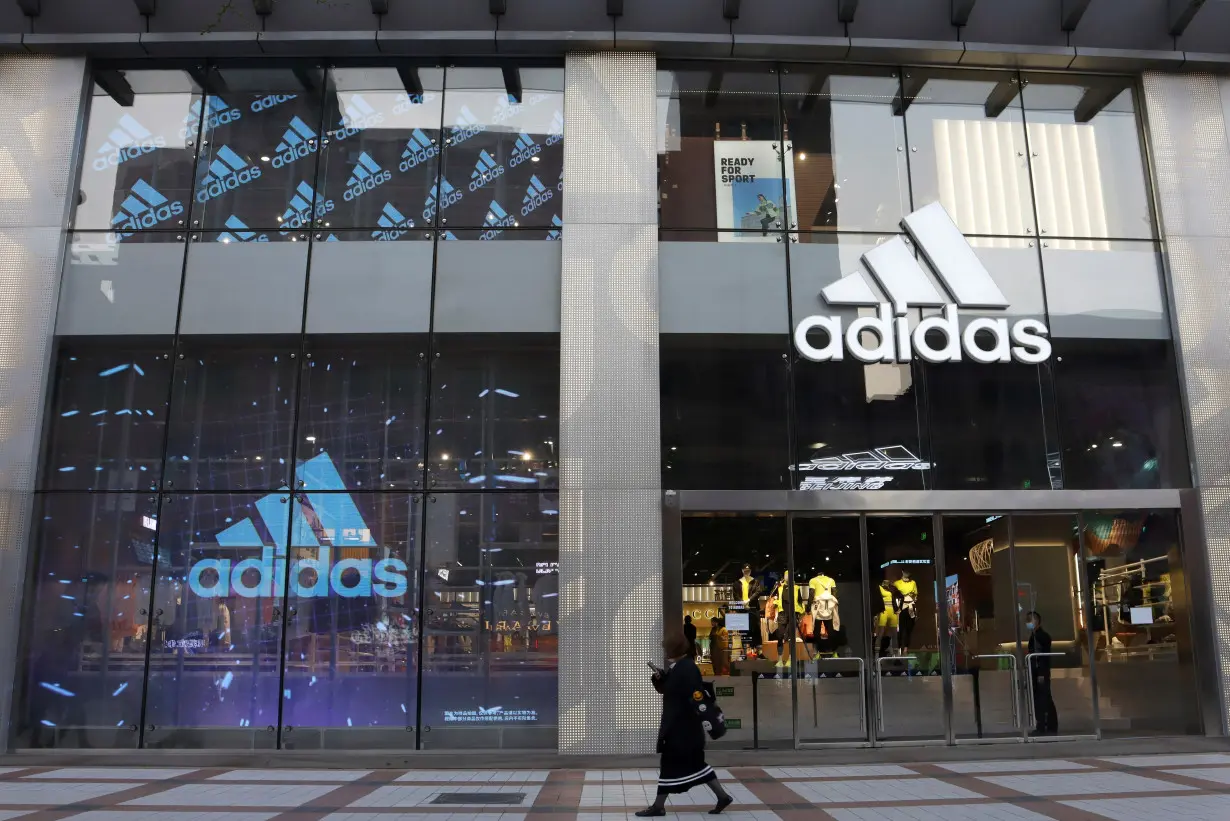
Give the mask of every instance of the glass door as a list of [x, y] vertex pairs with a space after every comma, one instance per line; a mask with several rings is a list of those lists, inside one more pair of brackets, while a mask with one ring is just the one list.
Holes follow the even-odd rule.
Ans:
[[874, 739], [880, 742], [946, 740], [948, 731], [940, 629], [942, 615], [938, 607], [942, 567], [936, 545], [932, 516], [868, 516], [865, 521], [869, 578], [867, 635], [871, 640], [869, 672], [873, 696], [872, 705]]
[[866, 609], [867, 586], [859, 516], [794, 516], [792, 522], [793, 567], [806, 609], [800, 623], [798, 671], [798, 739], [803, 744], [867, 743], [869, 738], [868, 679], [872, 627]]

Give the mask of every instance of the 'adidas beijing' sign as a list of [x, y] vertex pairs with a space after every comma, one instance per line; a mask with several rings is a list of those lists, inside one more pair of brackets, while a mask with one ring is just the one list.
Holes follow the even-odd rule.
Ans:
[[[816, 362], [843, 360], [846, 350], [854, 358], [865, 363], [907, 363], [915, 356], [932, 363], [962, 361], [962, 354], [979, 363], [1011, 362], [1037, 364], [1048, 360], [1052, 352], [1046, 325], [1035, 319], [1021, 319], [1010, 326], [1007, 318], [986, 316], [970, 319], [962, 330], [958, 317], [957, 308], [999, 310], [1008, 308], [1007, 300], [949, 215], [939, 203], [932, 203], [908, 215], [902, 222], [948, 294], [936, 288], [903, 239], [898, 236], [863, 254], [862, 261], [886, 296], [882, 301], [859, 272], [851, 273], [821, 290], [826, 303], [836, 306], [877, 307], [878, 315], [858, 317], [843, 330], [842, 317], [814, 315], [801, 320], [794, 331], [794, 343], [801, 356]], [[941, 307], [942, 315], [923, 318], [911, 331], [906, 313], [910, 307]], [[827, 332], [827, 342], [819, 348], [807, 338], [814, 329]], [[928, 339], [930, 333], [937, 332], [940, 345]]]

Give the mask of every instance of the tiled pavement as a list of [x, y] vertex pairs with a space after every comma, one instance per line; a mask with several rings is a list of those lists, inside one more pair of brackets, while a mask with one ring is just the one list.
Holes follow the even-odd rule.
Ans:
[[[380, 821], [530, 821], [541, 818], [622, 821], [653, 799], [656, 774], [653, 770], [547, 770], [525, 771], [146, 768], [142, 767], [0, 768], [0, 820], [51, 821], [73, 818], [88, 821]], [[1076, 759], [781, 767], [734, 767], [718, 772], [736, 801], [724, 816], [735, 821], [830, 819], [837, 821], [1106, 821], [1230, 821], [1230, 753]], [[713, 804], [709, 790], [699, 788], [668, 803], [674, 817], [698, 821]]]

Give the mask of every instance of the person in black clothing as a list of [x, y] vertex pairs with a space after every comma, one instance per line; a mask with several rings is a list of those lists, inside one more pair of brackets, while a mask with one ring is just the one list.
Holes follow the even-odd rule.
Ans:
[[657, 747], [661, 757], [659, 780], [655, 802], [649, 807], [634, 814], [638, 817], [658, 817], [666, 815], [665, 802], [669, 794], [688, 792], [692, 787], [702, 784], [709, 786], [718, 802], [710, 814], [719, 814], [734, 801], [719, 783], [715, 771], [705, 763], [705, 730], [694, 704], [702, 685], [702, 677], [695, 663], [689, 656], [688, 641], [680, 632], [662, 641], [668, 661], [666, 670], [655, 669], [651, 680], [654, 687], [664, 697]]
[[696, 641], [697, 637], [697, 629], [692, 621], [692, 617], [689, 615], [684, 618], [683, 634], [689, 644], [688, 656], [694, 660], [699, 655]]
[[[1051, 686], [1051, 657], [1042, 656], [1032, 659], [1032, 664], [1028, 674], [1034, 677], [1033, 685], [1035, 718], [1036, 724], [1035, 735], [1054, 735], [1058, 733], [1056, 708], [1053, 700]], [[1052, 639], [1042, 626], [1042, 617], [1035, 611], [1031, 611], [1026, 614], [1026, 627], [1030, 634], [1026, 653], [1050, 653], [1052, 646]]]

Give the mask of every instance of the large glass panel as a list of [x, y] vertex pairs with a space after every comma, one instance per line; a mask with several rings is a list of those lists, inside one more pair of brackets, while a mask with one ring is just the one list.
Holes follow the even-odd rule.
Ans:
[[1162, 288], [1162, 264], [1160, 248], [1152, 242], [1116, 242], [1089, 240], [1045, 240], [1042, 249], [1042, 261], [1052, 337], [1099, 338], [1169, 339], [1170, 331]]
[[1068, 237], [1153, 238], [1156, 234], [1150, 206], [1144, 156], [1136, 110], [1133, 77], [1074, 76], [1067, 74], [1024, 74], [1023, 100], [1028, 124], [1032, 174], [1040, 228], [1044, 235]]
[[[806, 603], [806, 588], [797, 589], [797, 612], [791, 611], [788, 579], [787, 518], [780, 514], [741, 515], [698, 513], [682, 517], [682, 592], [684, 636], [695, 642], [697, 661], [704, 675], [716, 682], [729, 731], [712, 746], [735, 748], [788, 746], [792, 738], [792, 665], [800, 674], [811, 652], [793, 636]], [[667, 624], [668, 633], [680, 626]]]
[[807, 610], [801, 622], [806, 671], [798, 692], [798, 738], [804, 742], [851, 741], [868, 739], [867, 685], [872, 643], [872, 626], [868, 624], [864, 597], [866, 593], [859, 517], [798, 517], [793, 518], [793, 555], [797, 583], [807, 598]]
[[442, 334], [437, 336], [437, 357], [433, 366], [429, 425], [428, 480], [432, 488], [450, 488], [522, 490], [532, 487], [554, 488], [558, 483], [559, 389], [559, 337], [554, 334]]
[[867, 547], [872, 586], [869, 591], [871, 618], [869, 629], [875, 640], [870, 666], [874, 694], [875, 736], [880, 740], [942, 739], [946, 734], [937, 595], [939, 591], [931, 516], [867, 517]]
[[1133, 340], [1056, 340], [1054, 375], [1060, 429], [1062, 433], [1065, 486], [1075, 489], [1189, 487], [1191, 483], [1173, 345], [1167, 341]]
[[[562, 244], [550, 241], [543, 230], [510, 230], [492, 229], [485, 231], [462, 230], [443, 232], [437, 246], [434, 304], [434, 329], [437, 334], [526, 334], [558, 334], [560, 328]], [[490, 242], [497, 238], [512, 241]]]
[[966, 71], [912, 67], [905, 69], [901, 94], [894, 101], [894, 111], [905, 111], [914, 209], [939, 201], [965, 234], [1020, 236], [1036, 234], [1026, 155], [1026, 141], [1016, 72]]
[[426, 334], [383, 337], [311, 337], [302, 374], [297, 451], [300, 464], [311, 464], [326, 455], [335, 469], [323, 472], [301, 468], [296, 487], [312, 490], [338, 491], [420, 487], [422, 483], [425, 405], [427, 389], [427, 338]]
[[46, 428], [44, 466], [39, 487], [49, 489], [132, 490], [156, 490], [160, 483], [168, 397], [172, 369], [171, 340], [148, 337], [135, 341], [112, 337], [101, 340], [84, 337], [61, 339], [55, 356], [54, 389]]
[[999, 514], [972, 516], [947, 516], [943, 517], [945, 566], [944, 590], [948, 617], [948, 633], [952, 657], [953, 731], [958, 739], [1020, 738], [1024, 721], [1019, 687], [1021, 663], [1018, 642], [1009, 535], [1009, 517]]
[[211, 118], [219, 114], [202, 139], [200, 159], [197, 164], [192, 227], [205, 230], [248, 229], [259, 231], [310, 228], [317, 220], [324, 223], [337, 204], [317, 195], [314, 189], [321, 128], [321, 97], [324, 72], [315, 66], [292, 69], [224, 69], [218, 72], [227, 93], [207, 96], [204, 104]]
[[429, 201], [422, 212], [425, 220], [435, 216], [438, 204], [439, 224], [450, 228], [513, 227], [549, 227], [562, 215], [563, 169], [563, 91], [564, 73], [562, 68], [508, 68], [451, 68], [447, 71], [444, 118], [446, 133], [438, 203]]
[[61, 335], [101, 335], [174, 334], [176, 325], [187, 235], [180, 233], [146, 232], [134, 234], [122, 244], [117, 233], [78, 232], [71, 235], [64, 266], [55, 331]]
[[888, 69], [792, 66], [781, 77], [784, 139], [793, 163], [792, 175], [797, 184], [797, 212], [792, 216], [790, 228], [805, 232], [823, 230], [894, 231], [910, 205], [903, 112], [892, 105], [900, 90], [897, 71]]
[[718, 241], [776, 241], [775, 232], [785, 230], [795, 196], [794, 164], [789, 147], [784, 149], [787, 161], [783, 164], [777, 75], [768, 66], [740, 65], [734, 71], [730, 65], [690, 63], [673, 66], [666, 64], [658, 73], [658, 173], [660, 226], [669, 229], [707, 229], [719, 232]]
[[179, 331], [183, 334], [298, 334], [303, 325], [303, 305], [309, 248], [307, 230], [285, 233], [277, 231], [259, 232], [233, 225], [217, 234], [193, 234], [187, 256]]
[[420, 741], [423, 748], [556, 748], [558, 720], [559, 553], [558, 496], [552, 493], [440, 494], [428, 497], [424, 575], [425, 599]]
[[151, 579], [158, 509], [147, 493], [109, 494], [68, 493], [40, 495], [35, 504], [34, 568], [27, 594], [30, 600], [25, 623], [25, 652], [20, 701], [15, 712], [15, 738], [18, 747], [135, 748], [139, 742]]
[[131, 100], [112, 98], [98, 84], [94, 85], [83, 155], [84, 160], [74, 221], [75, 228], [114, 231], [117, 243], [130, 238], [134, 232], [153, 229], [182, 230], [186, 227], [192, 200], [194, 162], [201, 111], [200, 89], [184, 71], [123, 71], [115, 92], [132, 92]]
[[1087, 635], [1087, 600], [1089, 578], [1083, 570], [1076, 517], [1068, 515], [1013, 516], [1012, 559], [1015, 575], [1015, 616], [1024, 647], [1022, 674], [1025, 684], [1025, 728], [1031, 737], [1092, 734], [1095, 730], [1093, 706], [1094, 693]]
[[[412, 747], [417, 719], [419, 574], [417, 570], [421, 497], [402, 494], [309, 491], [295, 495], [287, 586], [287, 628], [283, 687], [282, 745], [292, 749]], [[333, 481], [309, 482], [317, 486], [340, 483], [337, 465], [324, 452], [300, 466], [301, 477], [328, 475]]]
[[305, 331], [310, 334], [338, 334], [369, 335], [426, 333], [430, 326], [435, 246], [433, 232], [406, 229], [379, 228], [368, 231], [318, 231], [313, 236]]
[[658, 246], [660, 329], [661, 334], [783, 334], [789, 331], [786, 243], [733, 245], [713, 242], [714, 233], [694, 231], [661, 231]]
[[757, 334], [695, 334], [663, 333], [660, 338], [661, 405], [663, 486], [676, 489], [788, 489], [790, 470], [788, 430], [789, 373], [785, 360], [787, 341], [783, 335]]
[[405, 66], [401, 68], [332, 68], [326, 93], [325, 134], [318, 189], [324, 201], [334, 203], [334, 208], [324, 219], [330, 227], [413, 228], [431, 224], [432, 219], [421, 214], [428, 199], [434, 195], [438, 168], [443, 80], [443, 69]]
[[259, 346], [253, 346], [252, 340], [218, 340], [182, 339], [175, 367], [163, 487], [176, 490], [243, 489], [287, 487], [290, 481], [298, 340], [263, 337]]
[[155, 747], [271, 748], [276, 746], [282, 645], [286, 550], [292, 500], [288, 491], [266, 495], [244, 494], [165, 495], [162, 500], [149, 661], [145, 745]]
[[1202, 730], [1193, 656], [1190, 601], [1176, 511], [1087, 512], [1084, 517], [1084, 539], [1087, 552], [1086, 574], [1092, 593], [1092, 623], [1097, 668], [1101, 731], [1104, 736], [1199, 734]]

